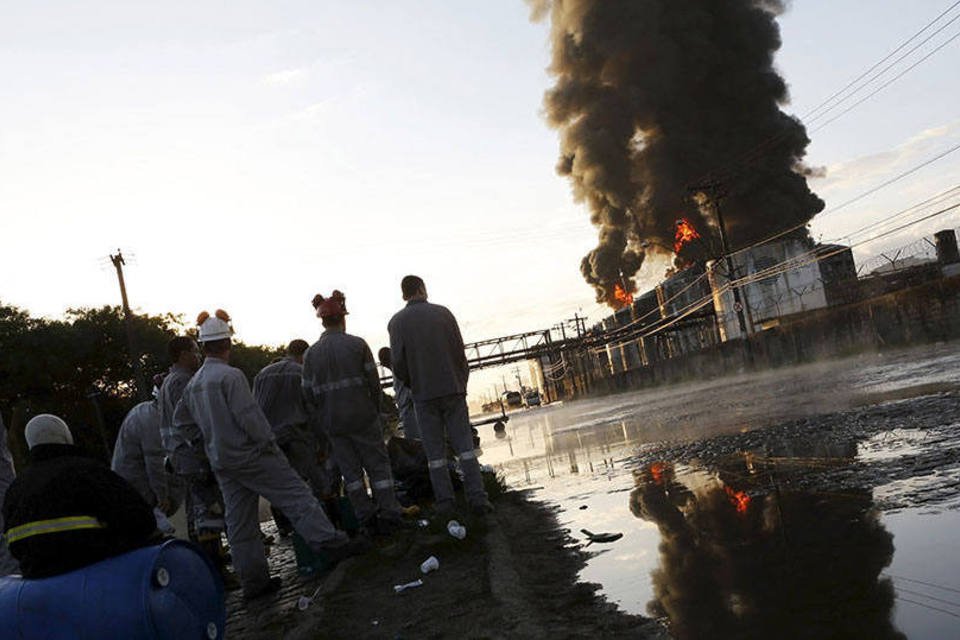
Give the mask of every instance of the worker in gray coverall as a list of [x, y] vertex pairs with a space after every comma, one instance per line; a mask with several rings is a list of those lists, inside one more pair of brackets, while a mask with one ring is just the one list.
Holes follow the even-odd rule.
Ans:
[[[7, 443], [7, 432], [1, 415], [0, 417], [0, 504], [3, 503], [6, 491], [15, 478], [15, 472], [12, 458]], [[11, 554], [4, 538], [0, 536], [0, 577], [19, 573], [19, 566], [16, 560]], [[0, 513], [0, 531], [4, 531], [4, 526], [2, 513]]]
[[406, 307], [394, 315], [388, 324], [394, 377], [412, 390], [423, 446], [428, 459], [429, 472], [437, 510], [443, 512], [454, 509], [454, 494], [446, 459], [447, 439], [459, 459], [464, 478], [466, 498], [475, 514], [482, 515], [493, 510], [485, 492], [473, 440], [466, 401], [466, 388], [469, 372], [462, 338], [456, 319], [447, 308], [427, 302], [426, 288], [422, 279], [413, 275], [402, 278], [401, 288]]
[[158, 526], [162, 531], [170, 525], [165, 516], [171, 515], [179, 505], [179, 492], [172, 475], [167, 473], [164, 467], [165, 454], [160, 437], [160, 416], [157, 399], [163, 376], [156, 376], [154, 389], [155, 399], [139, 403], [128, 412], [121, 425], [114, 447], [111, 469], [133, 486], [155, 512]]
[[[253, 394], [273, 430], [277, 443], [293, 468], [310, 486], [319, 500], [331, 498], [331, 482], [324, 467], [318, 462], [318, 440], [309, 424], [309, 414], [306, 406], [302, 385], [303, 355], [309, 346], [306, 341], [297, 339], [290, 342], [286, 351], [286, 357], [265, 367], [254, 377]], [[292, 523], [274, 507], [274, 518], [281, 532], [292, 530]]]
[[369, 542], [363, 539], [352, 540], [332, 526], [320, 504], [277, 446], [271, 426], [253, 397], [246, 378], [240, 370], [229, 365], [232, 329], [229, 316], [220, 309], [213, 317], [203, 311], [198, 318], [199, 336], [206, 356], [203, 364], [185, 388], [174, 419], [175, 426], [195, 424], [202, 431], [204, 447], [225, 499], [227, 530], [234, 566], [239, 574], [246, 600], [276, 592], [280, 587], [280, 577], [271, 578], [259, 527], [259, 499], [261, 495], [290, 518], [296, 530], [315, 552], [323, 553], [332, 562], [368, 550]]
[[[329, 297], [315, 296], [313, 303], [325, 329], [322, 335], [305, 353], [303, 369], [303, 386], [310, 405], [317, 412], [320, 427], [330, 440], [333, 456], [345, 482], [346, 491], [358, 519], [362, 524], [383, 533], [391, 533], [401, 522], [401, 510], [395, 494], [389, 458], [383, 439], [383, 426], [379, 412], [381, 389], [376, 365], [369, 347], [363, 339], [345, 332], [346, 300], [338, 290]], [[368, 475], [376, 505], [369, 496], [364, 481], [364, 471]]]
[[[411, 390], [401, 381], [395, 375], [393, 381], [394, 397], [400, 417], [404, 439], [421, 440], [420, 431]], [[383, 347], [378, 352], [378, 358], [380, 365], [392, 371], [391, 351], [389, 347]]]
[[161, 441], [171, 470], [182, 479], [185, 489], [185, 504], [189, 538], [201, 546], [221, 572], [228, 587], [237, 586], [235, 577], [226, 571], [221, 536], [225, 527], [223, 498], [204, 451], [201, 432], [195, 424], [174, 425], [174, 414], [186, 385], [200, 366], [201, 356], [197, 343], [190, 337], [178, 336], [168, 342], [168, 352], [172, 365], [160, 388], [158, 399]]

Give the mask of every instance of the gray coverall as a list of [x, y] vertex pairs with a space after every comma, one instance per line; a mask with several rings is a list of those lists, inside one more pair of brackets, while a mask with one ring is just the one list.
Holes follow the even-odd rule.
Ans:
[[186, 386], [194, 374], [187, 369], [175, 364], [170, 369], [162, 384], [158, 397], [161, 442], [165, 451], [172, 461], [175, 473], [183, 479], [186, 491], [185, 502], [192, 539], [199, 541], [219, 538], [225, 527], [223, 499], [219, 488], [210, 471], [210, 467], [203, 450], [202, 435], [196, 424], [174, 425], [174, 414]]
[[307, 486], [291, 467], [277, 445], [270, 425], [254, 398], [243, 373], [223, 360], [207, 356], [203, 365], [186, 386], [174, 420], [175, 425], [196, 424], [202, 432], [207, 456], [219, 482], [225, 500], [227, 529], [234, 565], [238, 571], [245, 593], [256, 593], [269, 582], [269, 569], [259, 527], [259, 495], [263, 496], [285, 514], [308, 545], [316, 551], [348, 543], [347, 535], [334, 529], [320, 505]]
[[[1, 415], [0, 417], [0, 505], [2, 505], [6, 491], [15, 478], [15, 471], [11, 455], [7, 445], [7, 432]], [[0, 577], [20, 572], [19, 565], [10, 552], [4, 539], [0, 536]], [[2, 513], [0, 513], [0, 531], [4, 531], [4, 526]]]
[[151, 507], [155, 507], [161, 502], [167, 502], [172, 508], [179, 500], [177, 488], [170, 483], [172, 479], [165, 471], [163, 461], [165, 454], [160, 437], [160, 419], [158, 402], [154, 400], [137, 404], [129, 411], [121, 425], [114, 448], [111, 469], [130, 483]]
[[[330, 441], [335, 460], [345, 481], [347, 493], [358, 519], [364, 523], [378, 514], [388, 520], [400, 518], [400, 508], [395, 495], [389, 459], [383, 439], [383, 427], [379, 411], [380, 385], [379, 378], [370, 348], [363, 339], [335, 329], [329, 329], [305, 352], [303, 370], [303, 387], [310, 406], [317, 412], [318, 424]], [[371, 501], [364, 484], [364, 470], [368, 475], [376, 504]]]
[[273, 430], [277, 443], [283, 451], [294, 470], [308, 483], [319, 498], [327, 497], [331, 490], [331, 482], [325, 470], [318, 464], [317, 453], [319, 444], [316, 436], [310, 428], [309, 419], [302, 386], [302, 365], [290, 357], [266, 366], [254, 377], [253, 394]]
[[436, 503], [438, 510], [453, 509], [454, 495], [446, 458], [446, 442], [447, 438], [460, 460], [467, 500], [473, 506], [483, 506], [487, 500], [474, 447], [466, 399], [466, 388], [469, 372], [462, 337], [456, 320], [448, 308], [423, 301], [410, 301], [405, 308], [395, 314], [388, 324], [392, 363], [394, 376], [409, 387], [412, 392]]

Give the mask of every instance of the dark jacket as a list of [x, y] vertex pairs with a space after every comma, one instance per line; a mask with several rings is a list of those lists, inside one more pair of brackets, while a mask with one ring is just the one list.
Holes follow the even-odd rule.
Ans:
[[424, 301], [410, 301], [405, 308], [395, 314], [388, 324], [393, 375], [409, 387], [415, 401], [422, 402], [449, 395], [466, 393], [469, 370], [462, 337], [456, 319], [447, 308]]
[[18, 561], [25, 578], [40, 578], [67, 572], [152, 543], [156, 532], [156, 523], [152, 510], [134, 488], [99, 461], [85, 456], [77, 446], [58, 444], [36, 445], [30, 452], [31, 464], [9, 487], [3, 505], [5, 536], [23, 530], [22, 525], [53, 520], [55, 529], [63, 517], [80, 516], [94, 519], [101, 527], [41, 533], [10, 542], [10, 551]]

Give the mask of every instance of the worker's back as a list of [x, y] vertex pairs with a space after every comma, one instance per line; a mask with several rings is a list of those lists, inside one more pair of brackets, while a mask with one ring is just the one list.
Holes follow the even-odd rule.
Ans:
[[308, 416], [304, 402], [302, 384], [302, 366], [292, 358], [285, 358], [263, 368], [254, 378], [253, 393], [256, 400], [278, 438], [285, 428], [307, 424]]
[[165, 498], [166, 491], [159, 484], [167, 485], [163, 467], [164, 452], [160, 438], [160, 419], [157, 401], [147, 401], [135, 405], [125, 417], [117, 436], [111, 465], [111, 469], [132, 485], [149, 504], [156, 505], [159, 499], [157, 488]]
[[468, 370], [462, 337], [456, 320], [451, 312], [445, 307], [424, 301], [410, 301], [406, 307], [394, 315], [388, 326], [391, 342], [391, 352], [394, 374], [408, 383], [415, 400], [423, 401], [449, 395], [466, 393]]
[[327, 329], [321, 336], [305, 353], [303, 371], [303, 387], [319, 415], [319, 423], [326, 432], [335, 434], [351, 430], [358, 425], [365, 426], [379, 419], [379, 378], [369, 347], [363, 339], [340, 330]]
[[40, 444], [30, 450], [31, 463], [8, 488], [3, 507], [4, 523], [11, 552], [19, 561], [23, 576], [28, 578], [43, 577], [67, 572], [150, 543], [156, 531], [155, 519], [151, 509], [133, 487], [97, 460], [84, 456], [78, 447], [65, 444]]

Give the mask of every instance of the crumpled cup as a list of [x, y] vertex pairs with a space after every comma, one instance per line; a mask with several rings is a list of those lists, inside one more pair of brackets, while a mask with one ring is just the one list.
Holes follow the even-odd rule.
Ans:
[[449, 534], [454, 537], [460, 540], [465, 539], [467, 532], [466, 527], [462, 525], [456, 520], [452, 520], [447, 523], [447, 529]]

